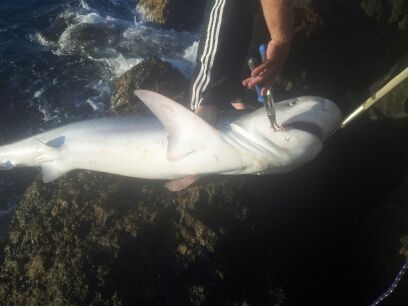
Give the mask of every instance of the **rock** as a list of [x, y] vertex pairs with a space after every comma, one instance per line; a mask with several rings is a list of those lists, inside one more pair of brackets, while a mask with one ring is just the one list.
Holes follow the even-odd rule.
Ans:
[[403, 32], [408, 32], [408, 14], [406, 14], [401, 20], [398, 24], [400, 30], [405, 31]]
[[78, 23], [70, 26], [64, 30], [59, 39], [60, 50], [65, 53], [70, 54], [80, 54], [89, 55], [95, 58], [100, 58], [111, 55], [109, 53], [105, 55], [105, 52], [109, 52], [109, 48], [115, 45], [120, 35], [120, 30], [113, 25], [97, 23]]
[[389, 23], [398, 23], [403, 18], [405, 13], [408, 8], [404, 0], [391, 0], [387, 1], [375, 0], [362, 0], [361, 3], [361, 7], [365, 13], [368, 17], [376, 19], [378, 21], [385, 20]]
[[52, 22], [50, 26], [43, 30], [39, 32], [40, 38], [46, 42], [49, 43], [57, 43], [59, 39], [59, 38], [64, 31], [69, 25], [70, 19], [65, 16], [67, 15], [63, 14], [58, 14], [54, 21]]
[[[0, 296], [5, 304], [40, 304], [45, 305], [114, 303], [119, 304], [150, 303], [155, 304], [164, 299], [168, 305], [185, 304], [191, 291], [192, 296], [197, 296], [194, 283], [180, 282], [180, 277], [185, 274], [194, 276], [197, 262], [201, 262], [208, 267], [206, 275], [213, 278], [211, 262], [206, 263], [205, 258], [212, 256], [218, 235], [205, 224], [192, 216], [192, 211], [185, 206], [207, 205], [219, 199], [222, 184], [206, 191], [198, 186], [180, 194], [168, 194], [160, 184], [146, 185], [140, 182], [120, 177], [78, 171], [48, 186], [36, 180], [29, 188], [17, 211], [10, 233], [10, 242], [5, 251], [5, 263], [0, 274]], [[132, 289], [126, 285], [133, 283]], [[211, 199], [208, 203], [202, 199]]]
[[155, 0], [151, 1], [147, 0], [141, 0], [138, 4], [138, 9], [142, 14], [145, 20], [150, 22], [154, 22], [159, 24], [163, 24], [166, 22], [167, 18], [167, 9], [166, 9], [169, 1], [167, 0]]
[[408, 6], [405, 0], [390, 0], [389, 3], [389, 4], [391, 7], [391, 11], [389, 19], [389, 23], [397, 23], [403, 19], [405, 14], [408, 13]]
[[[212, 299], [224, 305], [225, 297], [218, 295], [219, 290], [231, 281], [222, 275], [231, 275], [231, 269], [236, 269], [219, 256], [229, 256], [222, 248], [222, 240], [232, 241], [237, 229], [252, 232], [242, 211], [248, 211], [240, 199], [245, 180], [239, 179], [212, 180], [179, 193], [170, 193], [164, 189], [161, 182], [146, 184], [140, 180], [82, 171], [77, 171], [47, 185], [37, 180], [29, 187], [17, 210], [10, 232], [10, 239], [5, 249], [0, 275], [0, 296], [4, 304], [79, 305], [87, 304], [142, 305], [207, 305]], [[235, 249], [238, 253], [245, 252], [238, 239]], [[264, 287], [274, 290], [274, 283], [271, 279]], [[237, 302], [242, 301], [237, 297], [232, 297]], [[256, 269], [264, 269], [263, 264]]]
[[163, 93], [165, 95], [172, 98], [179, 96], [177, 100], [180, 100], [180, 96], [189, 84], [187, 79], [175, 68], [168, 63], [162, 61], [154, 57], [151, 57], [126, 72], [117, 80], [111, 100], [111, 110], [117, 113], [133, 111], [138, 111], [140, 107], [139, 101], [133, 93], [135, 89], [145, 89]]
[[383, 14], [383, 5], [381, 0], [364, 0], [361, 2], [361, 6], [364, 11], [368, 17], [374, 18], [378, 20], [381, 19], [381, 18]]
[[312, 0], [308, 0], [304, 1], [299, 0], [294, 2], [295, 12], [295, 22], [294, 31], [298, 37], [310, 37], [311, 34], [323, 25], [323, 21], [312, 5]]
[[201, 24], [206, 0], [200, 0], [192, 1], [186, 0], [140, 0], [137, 7], [146, 21], [158, 24], [164, 27], [179, 30], [189, 31], [196, 30]]

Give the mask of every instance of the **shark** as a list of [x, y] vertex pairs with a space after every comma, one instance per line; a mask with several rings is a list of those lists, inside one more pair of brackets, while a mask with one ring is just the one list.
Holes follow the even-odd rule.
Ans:
[[341, 111], [335, 103], [327, 99], [311, 96], [298, 97], [275, 103], [276, 118], [282, 128], [276, 129], [272, 127], [263, 108], [248, 112], [237, 112], [232, 115], [221, 115], [217, 126], [212, 126], [194, 113], [180, 104], [158, 93], [146, 90], [137, 90], [133, 93], [150, 109], [151, 114], [140, 114], [92, 119], [65, 125], [7, 145], [0, 146], [0, 170], [10, 170], [16, 167], [40, 167], [44, 182], [50, 182], [75, 169], [85, 169], [138, 178], [167, 180], [166, 187], [172, 191], [179, 191], [193, 184], [202, 176], [217, 174], [222, 175], [235, 175], [256, 174], [261, 175], [283, 173], [294, 170], [316, 157], [322, 149], [324, 141], [338, 129], [341, 119]]

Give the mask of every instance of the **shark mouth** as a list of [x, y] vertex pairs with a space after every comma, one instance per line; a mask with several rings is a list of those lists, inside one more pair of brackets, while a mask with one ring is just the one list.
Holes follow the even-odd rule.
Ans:
[[301, 130], [305, 132], [309, 133], [315, 136], [321, 140], [322, 141], [324, 141], [325, 140], [324, 133], [320, 126], [319, 126], [315, 123], [311, 122], [299, 121], [295, 121], [297, 122], [292, 122], [286, 125], [296, 129]]

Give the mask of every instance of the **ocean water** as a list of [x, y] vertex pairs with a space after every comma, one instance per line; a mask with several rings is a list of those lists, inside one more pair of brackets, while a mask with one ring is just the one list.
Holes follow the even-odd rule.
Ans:
[[[0, 5], [0, 144], [16, 140], [64, 123], [101, 115], [109, 108], [111, 95], [115, 80], [123, 73], [150, 55], [154, 55], [171, 63], [188, 77], [192, 72], [200, 33], [180, 32], [172, 30], [165, 30], [145, 22], [141, 11], [137, 10], [137, 3], [133, 0], [1, 0]], [[19, 176], [27, 177], [36, 173], [17, 173], [7, 172], [0, 173], [0, 227], [11, 214], [26, 185], [15, 183]]]

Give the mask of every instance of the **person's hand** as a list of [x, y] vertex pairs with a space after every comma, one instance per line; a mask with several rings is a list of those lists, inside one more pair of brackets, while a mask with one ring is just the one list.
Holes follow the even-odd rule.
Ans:
[[283, 66], [289, 52], [290, 48], [290, 42], [281, 42], [277, 40], [273, 39], [268, 43], [266, 54], [266, 61], [257, 67], [251, 72], [251, 76], [243, 81], [243, 86], [252, 89], [257, 85], [261, 86], [261, 95], [266, 95], [269, 87], [271, 86], [280, 72]]

